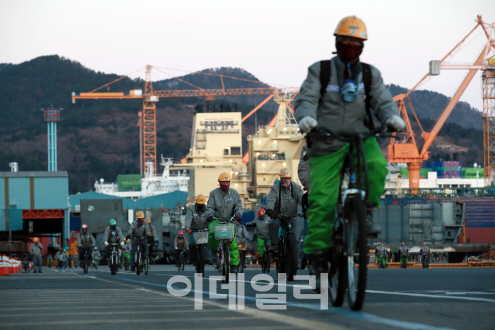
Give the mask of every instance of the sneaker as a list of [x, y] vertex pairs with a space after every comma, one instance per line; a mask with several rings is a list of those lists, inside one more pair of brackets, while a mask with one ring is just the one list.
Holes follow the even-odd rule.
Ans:
[[272, 253], [276, 253], [278, 252], [276, 247], [275, 245], [271, 245], [268, 250], [268, 252]]
[[316, 286], [315, 291], [320, 294], [321, 283], [321, 279], [320, 275], [323, 273], [328, 273], [328, 266], [327, 251], [320, 251], [312, 254], [311, 255], [311, 265], [309, 269], [309, 274], [312, 275], [316, 275]]
[[41, 269], [39, 272], [38, 270], [38, 273], [42, 273]]
[[265, 262], [264, 258], [260, 258], [259, 260], [258, 258], [258, 264], [260, 265], [264, 265], [265, 263]]
[[39, 273], [36, 271], [34, 271], [34, 273]]
[[135, 267], [131, 267], [130, 270], [131, 272], [135, 272]]
[[230, 273], [234, 273], [237, 274], [238, 272], [238, 266], [234, 265], [230, 265]]
[[366, 225], [368, 234], [368, 238], [376, 238], [381, 231], [381, 228], [379, 224], [373, 222], [372, 210], [372, 206], [367, 208], [366, 217]]
[[205, 265], [212, 265], [213, 263], [214, 262], [210, 259], [208, 259], [205, 261]]

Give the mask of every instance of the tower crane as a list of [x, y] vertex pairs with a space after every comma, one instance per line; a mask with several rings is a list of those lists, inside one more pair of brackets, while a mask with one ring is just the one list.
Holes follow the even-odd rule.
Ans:
[[[429, 148], [467, 87], [478, 70], [483, 70], [484, 107], [483, 112], [484, 135], [485, 179], [485, 185], [495, 173], [495, 59], [488, 59], [489, 53], [495, 49], [495, 23], [487, 24], [483, 22], [481, 16], [477, 16], [476, 25], [441, 61], [430, 61], [430, 72], [423, 77], [408, 93], [396, 95], [394, 98], [405, 121], [407, 130], [404, 134], [403, 138], [400, 142], [394, 134], [388, 147], [388, 162], [393, 163], [407, 163], [409, 172], [409, 188], [413, 188], [411, 194], [419, 194], [420, 172], [423, 161], [429, 158]], [[468, 73], [429, 133], [425, 132], [422, 127], [410, 101], [409, 96], [427, 77], [439, 74], [440, 69], [468, 69]], [[444, 63], [465, 41], [478, 27], [482, 28], [487, 38], [487, 42], [474, 64], [465, 66], [449, 65]], [[421, 150], [418, 149], [406, 108], [407, 102], [422, 131], [421, 137], [425, 140]]]
[[275, 95], [279, 93], [287, 93], [294, 94], [298, 92], [299, 88], [286, 88], [279, 90], [273, 87], [251, 88], [226, 89], [224, 84], [223, 77], [228, 77], [220, 75], [222, 85], [222, 89], [204, 89], [193, 85], [176, 77], [173, 77], [196, 88], [191, 90], [154, 90], [151, 79], [151, 70], [154, 66], [146, 65], [146, 76], [144, 89], [144, 93], [140, 90], [131, 90], [128, 95], [123, 92], [97, 92], [98, 90], [111, 84], [127, 76], [121, 77], [88, 93], [81, 93], [77, 95], [73, 91], [72, 96], [73, 103], [79, 99], [143, 99], [143, 110], [140, 116], [139, 124], [141, 128], [140, 133], [140, 143], [141, 155], [140, 159], [142, 172], [147, 169], [147, 163], [152, 163], [155, 174], [157, 170], [156, 157], [156, 104], [160, 98], [181, 97], [203, 97], [207, 100], [214, 100], [218, 96], [236, 96], [259, 95], [267, 95], [269, 96], [241, 120], [243, 122], [270, 100]]

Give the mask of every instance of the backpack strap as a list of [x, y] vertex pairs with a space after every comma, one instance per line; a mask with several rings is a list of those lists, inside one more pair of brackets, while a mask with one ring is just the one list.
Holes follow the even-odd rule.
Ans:
[[361, 63], [363, 70], [363, 80], [366, 98], [365, 99], [365, 105], [368, 118], [365, 124], [371, 131], [375, 128], [371, 111], [371, 106], [370, 102], [372, 97], [370, 93], [372, 78], [371, 72], [371, 68], [369, 64], [361, 62]]
[[320, 75], [319, 77], [321, 86], [320, 93], [320, 103], [325, 93], [330, 80], [331, 72], [331, 60], [323, 60], [321, 61], [320, 62]]

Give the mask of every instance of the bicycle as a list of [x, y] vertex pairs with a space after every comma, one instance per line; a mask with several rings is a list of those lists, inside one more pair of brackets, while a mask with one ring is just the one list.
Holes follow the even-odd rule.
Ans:
[[205, 247], [208, 242], [208, 236], [209, 230], [210, 229], [206, 228], [205, 229], [199, 230], [193, 232], [193, 236], [197, 247], [196, 268], [196, 272], [200, 274], [203, 278], [204, 276], [205, 258]]
[[367, 278], [368, 250], [367, 240], [368, 236], [366, 225], [366, 205], [369, 188], [368, 183], [368, 171], [363, 145], [365, 140], [373, 136], [380, 137], [389, 137], [393, 134], [385, 134], [380, 127], [364, 135], [357, 135], [349, 137], [339, 136], [324, 128], [314, 129], [306, 136], [309, 148], [314, 139], [330, 139], [335, 138], [349, 145], [349, 150], [346, 155], [340, 175], [339, 196], [336, 208], [336, 218], [333, 235], [334, 239], [334, 245], [330, 252], [331, 267], [329, 277], [329, 294], [332, 305], [337, 307], [342, 305], [347, 290], [348, 303], [351, 309], [356, 311], [361, 309], [364, 303]]
[[135, 259], [136, 275], [140, 275], [143, 262], [142, 260], [142, 256], [141, 243], [142, 239], [137, 239], [137, 248], [135, 254]]
[[219, 225], [215, 225], [214, 228], [215, 239], [220, 241], [218, 246], [217, 253], [218, 256], [217, 261], [217, 267], [218, 271], [222, 273], [224, 283], [229, 283], [230, 263], [230, 251], [229, 247], [231, 243], [235, 236], [235, 226], [234, 222], [235, 217], [232, 217], [230, 220], [223, 222], [218, 219], [213, 218], [218, 221]]
[[83, 257], [83, 274], [87, 274], [89, 269], [89, 253], [88, 249], [90, 248], [84, 248]]
[[110, 265], [111, 275], [116, 275], [117, 269], [119, 265], [119, 247], [118, 249], [119, 243], [110, 243], [111, 247], [110, 260]]
[[98, 264], [98, 260], [96, 258], [92, 258], [92, 267], [95, 269], [97, 269]]
[[185, 263], [185, 259], [183, 249], [182, 249], [179, 255], [177, 265], [178, 263], [178, 271], [184, 271]]
[[299, 240], [298, 241], [297, 247], [299, 252], [298, 259], [298, 269], [305, 269], [308, 264], [308, 258], [304, 252], [303, 250], [304, 238], [304, 234], [303, 236], [304, 230], [304, 228], [301, 232], [301, 235]]
[[297, 213], [297, 215], [291, 216], [281, 214], [279, 217], [281, 221], [285, 221], [287, 224], [287, 229], [284, 229], [281, 225], [281, 235], [279, 238], [279, 245], [278, 254], [275, 258], [276, 266], [277, 273], [287, 273], [287, 281], [293, 281], [295, 276], [297, 272], [298, 264], [298, 257], [299, 253], [298, 249], [298, 245], [295, 234], [292, 230], [291, 220], [297, 216], [302, 216], [302, 213]]
[[143, 260], [143, 270], [146, 276], [147, 275], [148, 275], [150, 267], [149, 265], [150, 263], [149, 253], [150, 249], [149, 248], [150, 244], [147, 244], [148, 250], [147, 250], [148, 252], [146, 256]]
[[269, 248], [270, 247], [270, 243], [269, 239], [265, 239], [264, 242], [264, 254], [263, 259], [264, 257], [264, 262], [262, 265], [262, 273], [269, 273], [270, 271], [271, 264]]
[[377, 258], [377, 262], [378, 268], [386, 269], [385, 268], [387, 267], [385, 261], [385, 255], [381, 254], [376, 256]]
[[32, 270], [34, 269], [33, 263], [28, 260], [28, 254], [24, 254], [24, 259], [19, 265], [19, 271], [23, 273], [28, 273]]
[[429, 268], [429, 262], [430, 264], [429, 258], [430, 260], [429, 255], [423, 255], [422, 258], [422, 268]]

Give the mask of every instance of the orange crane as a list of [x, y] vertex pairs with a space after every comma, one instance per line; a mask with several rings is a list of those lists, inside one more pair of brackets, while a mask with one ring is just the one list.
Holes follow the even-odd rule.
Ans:
[[[388, 147], [388, 161], [391, 163], [407, 163], [409, 172], [409, 188], [419, 188], [420, 171], [423, 161], [429, 159], [429, 154], [428, 150], [430, 146], [474, 76], [479, 69], [493, 74], [495, 67], [491, 66], [487, 60], [487, 56], [492, 48], [495, 49], [495, 38], [493, 37], [495, 29], [495, 24], [488, 25], [482, 22], [481, 16], [478, 16], [476, 25], [467, 36], [463, 39], [440, 61], [434, 61], [430, 62], [430, 73], [426, 74], [408, 93], [395, 96], [394, 100], [398, 102], [399, 109], [405, 121], [407, 130], [400, 141], [393, 137]], [[430, 132], [425, 132], [422, 127], [409, 99], [409, 95], [429, 76], [439, 74], [439, 69], [468, 69], [469, 71], [456, 92], [446, 107], [443, 111]], [[458, 49], [473, 32], [477, 27], [482, 27], [487, 37], [488, 41], [478, 57], [474, 65], [465, 66], [445, 65], [444, 61], [451, 56], [454, 51]], [[406, 109], [406, 103], [408, 103], [422, 131], [421, 137], [425, 140], [421, 150], [418, 150], [414, 135]], [[484, 134], [494, 137], [489, 129], [484, 129]], [[485, 153], [485, 179], [487, 174], [486, 157]], [[418, 194], [420, 190], [412, 190], [411, 194]], [[492, 98], [495, 99], [495, 94], [492, 86]], [[492, 111], [495, 115], [495, 107], [492, 102]], [[495, 168], [493, 163], [491, 168], [492, 174]], [[486, 121], [484, 108], [484, 127]], [[490, 137], [485, 137], [485, 142]], [[485, 145], [485, 149], [491, 149]], [[488, 165], [488, 173], [491, 169]], [[495, 117], [492, 116], [495, 122]]]
[[[276, 93], [283, 93], [277, 89], [272, 87], [252, 88], [225, 89], [223, 77], [237, 79], [237, 78], [220, 75], [222, 85], [222, 89], [204, 89], [193, 85], [179, 78], [173, 77], [198, 89], [192, 90], [153, 90], [151, 78], [151, 72], [152, 66], [146, 65], [146, 76], [144, 89], [144, 93], [140, 90], [131, 90], [128, 95], [121, 92], [97, 92], [98, 90], [111, 84], [128, 76], [123, 76], [90, 92], [77, 95], [73, 91], [72, 96], [73, 103], [79, 99], [143, 99], [143, 110], [140, 116], [139, 124], [141, 129], [140, 136], [141, 158], [140, 156], [141, 168], [141, 173], [147, 169], [147, 163], [153, 163], [155, 175], [157, 170], [156, 157], [156, 102], [158, 102], [160, 97], [205, 97], [206, 100], [215, 100], [216, 96], [268, 95], [270, 95], [254, 109], [241, 120], [243, 122], [270, 100]], [[294, 93], [298, 93], [298, 88], [286, 88], [284, 92]]]

